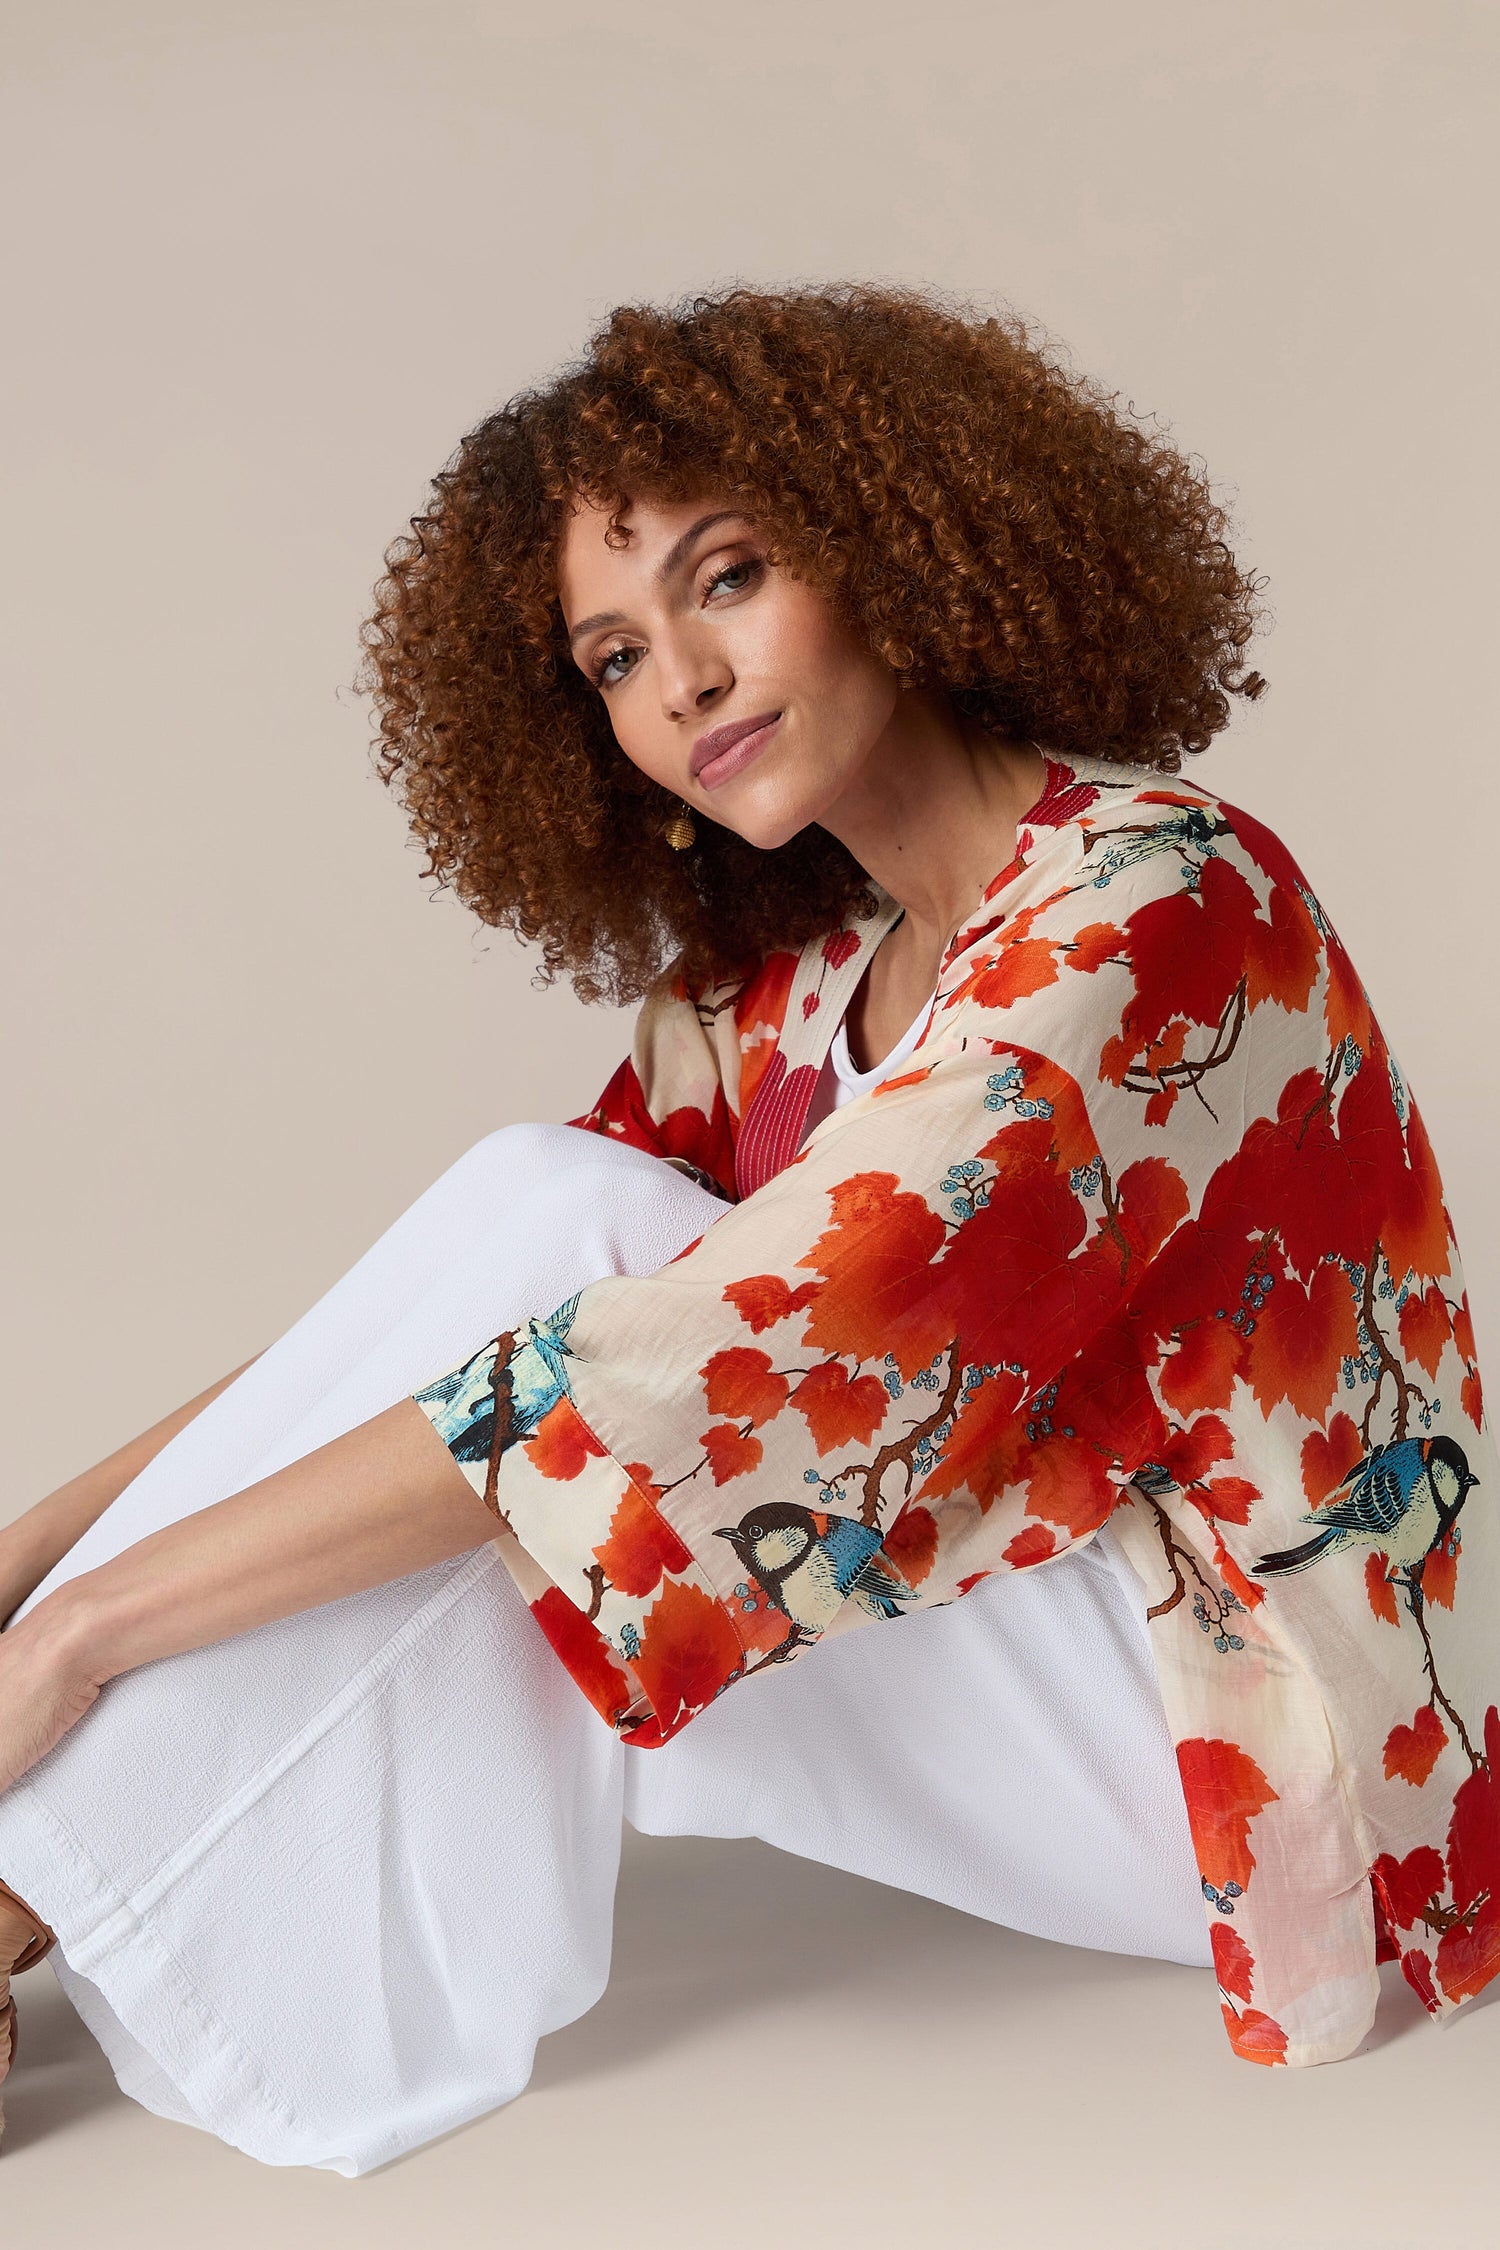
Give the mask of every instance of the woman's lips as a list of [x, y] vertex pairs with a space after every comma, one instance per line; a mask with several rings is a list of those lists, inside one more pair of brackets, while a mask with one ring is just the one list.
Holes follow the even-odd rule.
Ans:
[[760, 755], [776, 733], [782, 714], [778, 715], [753, 733], [742, 737], [727, 750], [701, 767], [694, 778], [707, 789], [713, 789], [732, 777]]

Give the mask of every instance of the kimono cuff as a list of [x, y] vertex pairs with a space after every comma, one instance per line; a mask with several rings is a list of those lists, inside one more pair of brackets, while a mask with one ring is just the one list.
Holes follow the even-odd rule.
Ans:
[[454, 1371], [412, 1394], [469, 1480], [497, 1516], [499, 1554], [557, 1655], [600, 1716], [632, 1747], [659, 1747], [756, 1663], [790, 1655], [818, 1633], [794, 1628], [729, 1550], [709, 1569], [663, 1512], [662, 1495], [640, 1464], [621, 1464], [590, 1427], [563, 1384], [548, 1384], [545, 1363], [553, 1323], [532, 1319], [523, 1331], [503, 1336]]

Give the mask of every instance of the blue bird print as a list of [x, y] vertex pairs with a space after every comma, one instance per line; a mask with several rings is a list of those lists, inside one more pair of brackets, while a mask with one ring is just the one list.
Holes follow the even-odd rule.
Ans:
[[1393, 1565], [1403, 1571], [1414, 1601], [1419, 1598], [1419, 1571], [1428, 1553], [1443, 1543], [1450, 1555], [1456, 1551], [1457, 1519], [1469, 1490], [1479, 1482], [1459, 1444], [1444, 1435], [1379, 1443], [1344, 1478], [1333, 1499], [1301, 1519], [1319, 1526], [1315, 1535], [1298, 1546], [1264, 1555], [1251, 1569], [1265, 1577], [1295, 1573], [1352, 1543], [1362, 1542], [1384, 1551]]
[[789, 1502], [767, 1502], [747, 1512], [736, 1525], [719, 1527], [714, 1534], [727, 1540], [748, 1570], [794, 1626], [794, 1633], [776, 1654], [784, 1655], [822, 1631], [844, 1600], [851, 1597], [874, 1617], [893, 1618], [902, 1614], [898, 1604], [917, 1600], [915, 1591], [879, 1557], [881, 1534], [851, 1518]]
[[505, 1332], [453, 1372], [414, 1395], [422, 1403], [438, 1410], [432, 1417], [445, 1442], [459, 1461], [496, 1461], [508, 1446], [532, 1436], [548, 1410], [570, 1390], [565, 1363], [571, 1352], [566, 1340], [580, 1299], [577, 1292], [546, 1318], [530, 1317], [523, 1332]]

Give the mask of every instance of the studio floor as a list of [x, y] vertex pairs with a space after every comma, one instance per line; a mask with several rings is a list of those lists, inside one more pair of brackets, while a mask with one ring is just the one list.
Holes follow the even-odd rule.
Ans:
[[626, 1828], [610, 1989], [592, 2012], [542, 2042], [528, 2091], [503, 2109], [362, 2180], [261, 2166], [203, 2133], [161, 2121], [126, 2100], [44, 1966], [20, 1982], [23, 2056], [5, 2091], [9, 2129], [0, 2160], [0, 2241], [18, 2250], [99, 2242], [114, 2250], [379, 2250], [386, 2242], [432, 2250], [581, 2250], [619, 2241], [751, 2250], [788, 2240], [854, 2247], [1014, 2244], [1029, 2250], [1266, 2250], [1490, 2250], [1500, 2231], [1500, 2159], [1493, 2126], [1500, 2081], [1500, 2008], [1487, 1998], [1436, 2028], [1389, 1966], [1377, 2025], [1357, 2058], [1306, 2072], [1260, 2069], [1235, 2061], [1222, 2036], [1207, 1972], [1039, 1941], [755, 1842], [645, 1838]]

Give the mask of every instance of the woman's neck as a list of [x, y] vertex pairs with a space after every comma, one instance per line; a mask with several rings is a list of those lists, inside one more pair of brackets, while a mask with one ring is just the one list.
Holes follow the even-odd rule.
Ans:
[[1019, 818], [1041, 794], [1046, 762], [1035, 745], [1003, 741], [955, 712], [947, 698], [912, 689], [898, 696], [895, 712], [854, 784], [820, 817], [820, 824], [843, 842], [866, 872], [906, 910], [902, 920], [882, 943], [846, 1014], [851, 1056], [856, 1068], [872, 1067], [900, 1036], [934, 983], [946, 948], [995, 875], [1014, 855]]
[[912, 689], [900, 695], [891, 719], [850, 787], [820, 815], [820, 824], [843, 842], [866, 872], [904, 907], [912, 933], [931, 940], [936, 955], [982, 895], [989, 881], [1013, 855], [1018, 820], [1040, 794], [1046, 767], [1035, 744], [1005, 741], [955, 711], [945, 697]]

